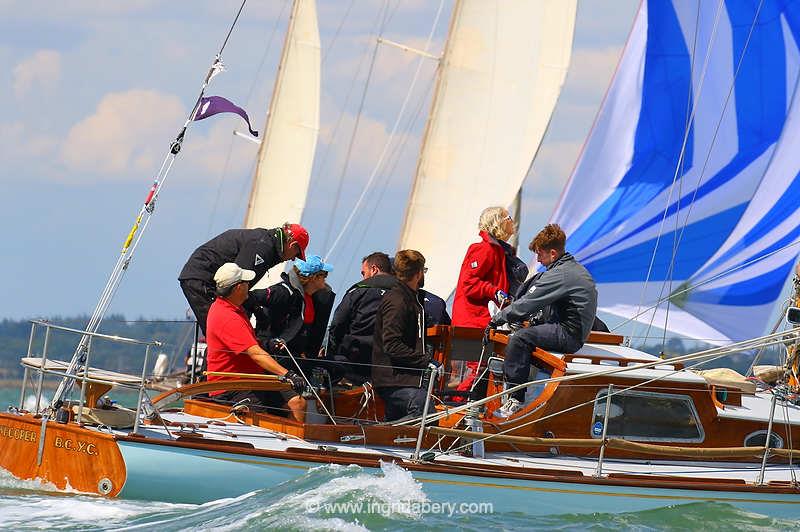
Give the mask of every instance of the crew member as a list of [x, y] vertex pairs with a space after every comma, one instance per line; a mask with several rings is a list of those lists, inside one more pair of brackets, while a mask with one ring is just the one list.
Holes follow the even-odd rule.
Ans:
[[424, 409], [427, 390], [422, 387], [422, 380], [426, 369], [432, 358], [426, 353], [423, 308], [418, 298], [418, 289], [424, 285], [425, 259], [420, 252], [413, 250], [404, 250], [397, 253], [394, 260], [395, 273], [399, 283], [383, 296], [376, 316], [372, 357], [372, 384], [385, 403], [385, 421], [392, 421], [407, 416], [420, 416]]
[[[206, 339], [208, 347], [208, 372], [258, 374], [269, 373], [282, 377], [292, 385], [293, 391], [218, 391], [209, 393], [215, 399], [234, 403], [250, 400], [250, 406], [263, 407], [281, 412], [288, 410], [291, 418], [302, 423], [305, 417], [305, 401], [299, 394], [305, 389], [305, 383], [301, 376], [278, 363], [269, 353], [260, 347], [242, 305], [248, 296], [249, 284], [256, 276], [255, 271], [243, 269], [235, 263], [224, 263], [215, 273], [216, 298], [210, 307], [208, 317], [208, 333]], [[231, 379], [230, 377], [209, 374], [208, 381]]]
[[213, 280], [216, 271], [225, 263], [232, 262], [255, 273], [253, 284], [262, 278], [270, 268], [282, 262], [297, 257], [305, 258], [305, 250], [309, 242], [308, 232], [300, 225], [286, 223], [282, 227], [271, 229], [232, 229], [224, 232], [197, 248], [188, 259], [179, 276], [180, 285], [203, 333], [206, 334], [206, 320], [210, 305], [214, 299], [215, 286]]
[[[597, 303], [597, 293], [593, 277], [571, 254], [565, 252], [566, 234], [557, 224], [549, 224], [530, 242], [529, 249], [535, 252], [539, 263], [547, 269], [533, 278], [520, 289], [519, 298], [493, 318], [488, 326], [495, 327], [505, 322], [518, 323], [532, 320], [530, 326], [518, 330], [510, 336], [505, 353], [504, 374], [507, 385], [512, 386], [528, 382], [531, 363], [531, 353], [538, 347], [545, 350], [566, 353], [573, 353], [582, 347], [590, 332], [595, 318]], [[514, 392], [498, 412], [499, 416], [508, 417], [522, 408], [525, 392], [524, 388]], [[548, 311], [546, 316], [536, 317], [543, 310]]]
[[343, 362], [346, 366], [345, 376], [351, 382], [359, 385], [370, 378], [372, 353], [376, 314], [382, 297], [399, 283], [392, 273], [390, 260], [387, 254], [382, 252], [374, 252], [363, 258], [361, 264], [362, 281], [354, 284], [347, 290], [335, 311], [328, 332], [327, 354], [335, 360]]
[[322, 261], [321, 257], [314, 255], [305, 260], [295, 259], [294, 264], [288, 272], [282, 273], [282, 281], [266, 289], [251, 290], [250, 301], [261, 303], [253, 310], [257, 321], [256, 334], [260, 344], [284, 364], [293, 364], [283, 346], [299, 361], [307, 375], [312, 367], [319, 364], [307, 362], [317, 361], [335, 295], [327, 284], [326, 279], [333, 266]]
[[506, 242], [515, 232], [514, 220], [504, 207], [488, 207], [481, 213], [478, 226], [481, 241], [470, 245], [463, 260], [456, 288], [453, 305], [453, 326], [485, 328], [490, 319], [488, 304], [491, 300], [501, 307], [509, 302], [508, 298], [525, 279], [529, 272], [524, 263], [516, 257], [515, 249]]

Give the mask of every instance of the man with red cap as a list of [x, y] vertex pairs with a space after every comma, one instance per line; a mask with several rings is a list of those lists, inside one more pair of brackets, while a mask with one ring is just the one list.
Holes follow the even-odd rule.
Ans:
[[255, 272], [255, 276], [250, 282], [250, 287], [258, 282], [270, 268], [282, 262], [299, 257], [305, 260], [305, 251], [309, 242], [309, 235], [305, 228], [298, 224], [285, 223], [282, 227], [270, 229], [259, 228], [249, 229], [231, 229], [213, 238], [196, 249], [189, 258], [178, 278], [182, 289], [203, 333], [206, 334], [206, 322], [209, 309], [215, 297], [215, 288], [214, 275], [223, 264], [232, 262], [244, 269]]

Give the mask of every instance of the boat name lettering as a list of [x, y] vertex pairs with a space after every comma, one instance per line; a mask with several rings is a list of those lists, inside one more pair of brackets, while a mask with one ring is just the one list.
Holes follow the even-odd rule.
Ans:
[[11, 427], [4, 425], [0, 425], [0, 436], [6, 438], [31, 442], [36, 442], [36, 432], [16, 427]]
[[57, 448], [61, 448], [72, 451], [86, 453], [84, 454], [95, 456], [99, 454], [95, 444], [79, 440], [66, 439], [59, 436], [56, 436], [54, 440], [54, 446]]

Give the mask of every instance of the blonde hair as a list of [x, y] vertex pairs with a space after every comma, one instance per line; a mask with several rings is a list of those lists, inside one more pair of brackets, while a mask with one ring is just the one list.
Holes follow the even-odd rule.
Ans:
[[480, 231], [485, 231], [494, 238], [504, 241], [511, 237], [513, 233], [506, 233], [504, 221], [508, 215], [508, 211], [503, 207], [495, 206], [486, 208], [481, 213], [478, 226]]

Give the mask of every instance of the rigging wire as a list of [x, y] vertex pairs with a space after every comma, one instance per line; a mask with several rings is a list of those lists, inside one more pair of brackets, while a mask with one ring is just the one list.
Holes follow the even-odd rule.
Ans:
[[[699, 186], [705, 174], [724, 118], [737, 80], [754, 31], [759, 17], [761, 8], [764, 0], [760, 0], [743, 47], [725, 99], [720, 116], [716, 124], [709, 148], [707, 152], [703, 165], [697, 179], [687, 211], [670, 260], [670, 276], [674, 268], [677, 256], [677, 251], [690, 219], [696, 199]], [[665, 285], [663, 283], [659, 295], [659, 300], [663, 295]], [[677, 221], [679, 218], [679, 211], [676, 210], [675, 216]], [[654, 312], [650, 324], [651, 325], [656, 313]], [[649, 335], [650, 326], [648, 326], [648, 333]]]
[[[679, 156], [679, 160], [673, 175], [672, 181], [666, 201], [655, 244], [648, 268], [647, 274], [643, 286], [637, 311], [638, 316], [646, 298], [646, 292], [655, 262], [657, 251], [664, 228], [669, 210], [670, 205], [681, 165], [685, 157], [685, 153], [689, 135], [690, 128], [686, 127], [684, 133]], [[691, 115], [688, 121], [690, 123], [694, 121], [694, 117], [696, 113], [704, 85], [708, 65], [711, 53], [711, 48], [716, 37], [719, 19], [721, 15], [721, 9], [723, 0], [719, 0], [717, 6], [717, 10], [711, 35], [708, 51], [704, 61], [700, 79], [700, 85], [698, 89], [698, 94], [691, 109]]]
[[[267, 58], [272, 48], [274, 41], [280, 22], [283, 18], [285, 10], [289, 3], [287, 0], [282, 5], [274, 24], [252, 82], [245, 98], [248, 107], [254, 106], [253, 96]], [[235, 139], [235, 131], [231, 135], [221, 176], [218, 183], [215, 197], [208, 220], [208, 225], [206, 233], [207, 237], [211, 236], [213, 227], [221, 197], [223, 186], [228, 177], [229, 167]]]
[[[379, 14], [383, 13], [383, 17], [373, 49], [369, 66], [364, 86], [359, 104], [353, 129], [348, 144], [342, 169], [338, 177], [335, 197], [331, 213], [331, 217], [327, 225], [324, 239], [322, 249], [328, 249], [328, 244], [333, 224], [333, 219], [339, 209], [339, 207], [344, 179], [350, 163], [352, 152], [359, 127], [369, 87], [371, 82], [378, 51], [380, 44], [379, 40], [388, 23], [389, 7], [388, 0], [385, 0], [382, 8]], [[340, 121], [344, 115], [344, 106], [340, 115]], [[324, 260], [327, 260], [329, 253], [326, 253]], [[326, 159], [328, 153], [326, 149]]]
[[[333, 243], [326, 253], [325, 260], [331, 255], [347, 230], [354, 217], [376, 177], [379, 170], [382, 165], [387, 152], [393, 140], [415, 87], [421, 71], [424, 57], [420, 57], [418, 61], [416, 70], [400, 110], [387, 140], [384, 146], [376, 164], [364, 188]], [[429, 51], [444, 5], [444, 0], [440, 0], [431, 30], [428, 36], [423, 50], [427, 53]]]
[[[198, 110], [206, 89], [213, 77], [224, 69], [221, 56], [236, 25], [247, 0], [242, 0], [240, 7], [214, 60], [203, 81], [197, 98], [179, 133], [171, 144], [145, 200], [140, 208], [133, 225], [126, 238], [119, 256], [102, 292], [85, 331], [91, 333], [96, 332], [103, 318], [146, 231], [155, 209], [159, 195], [168, 177], [170, 171], [181, 149], [186, 133]], [[50, 410], [57, 410], [63, 403], [63, 396], [70, 391], [75, 382], [70, 378], [84, 362], [91, 339], [90, 335], [86, 334], [81, 337], [63, 377], [50, 403]], [[48, 415], [43, 417], [43, 426], [47, 423]]]
[[[450, 453], [459, 451], [470, 447], [476, 442], [485, 442], [495, 436], [503, 435], [508, 433], [564, 414], [595, 403], [598, 399], [594, 398], [589, 400], [563, 409], [533, 420], [500, 431], [496, 433], [488, 433], [486, 437], [474, 440], [469, 443], [464, 444], [449, 451]], [[732, 353], [723, 353], [707, 360], [699, 361], [687, 368], [672, 370], [665, 375], [661, 375], [627, 387], [618, 390], [613, 390], [605, 395], [607, 401], [609, 397], [623, 394], [631, 390], [642, 387], [657, 381], [662, 380], [680, 372], [715, 361], [728, 356]], [[592, 385], [594, 388], [598, 385]], [[542, 381], [547, 383], [547, 380]]]
[[[697, 49], [697, 45], [700, 23], [700, 11], [701, 3], [697, 3], [695, 18], [695, 28], [692, 45], [689, 83], [689, 90], [687, 90], [686, 112], [684, 128], [685, 131], [689, 129], [691, 125], [690, 120], [690, 110], [692, 106], [692, 98], [694, 73]], [[662, 338], [661, 350], [663, 354], [666, 347], [667, 327], [671, 305], [671, 300], [667, 300]], [[676, 215], [675, 220], [675, 228], [673, 236], [673, 256], [677, 253], [678, 243], [677, 236], [679, 228], [679, 219]], [[678, 185], [678, 206], [675, 210], [680, 211], [680, 203], [683, 193], [683, 179], [680, 179]], [[672, 293], [674, 271], [671, 267], [667, 276], [669, 285], [668, 293]], [[680, 160], [680, 176], [685, 175], [685, 157]], [[649, 336], [649, 326], [645, 335]]]
[[[385, 173], [385, 177], [381, 184], [379, 195], [372, 205], [372, 210], [367, 218], [366, 223], [362, 225], [362, 230], [355, 248], [356, 251], [361, 248], [368, 232], [376, 215], [393, 176], [405, 150], [409, 140], [409, 134], [414, 125], [417, 123], [433, 86], [434, 79], [432, 77], [425, 92], [426, 97], [419, 99], [419, 104], [413, 116], [407, 125], [403, 138], [389, 159], [393, 159], [391, 165]], [[360, 254], [356, 252], [350, 254], [350, 260], [345, 271], [349, 271]], [[339, 285], [340, 290], [346, 287], [344, 278]]]
[[673, 294], [667, 296], [656, 301], [654, 304], [631, 317], [626, 319], [619, 324], [611, 328], [612, 332], [635, 320], [639, 317], [655, 309], [668, 298], [672, 297], [676, 297], [714, 281], [729, 274], [777, 254], [795, 246], [800, 245], [800, 240], [796, 240], [773, 251], [763, 255], [754, 257], [753, 259], [727, 269], [705, 280], [689, 286]]

